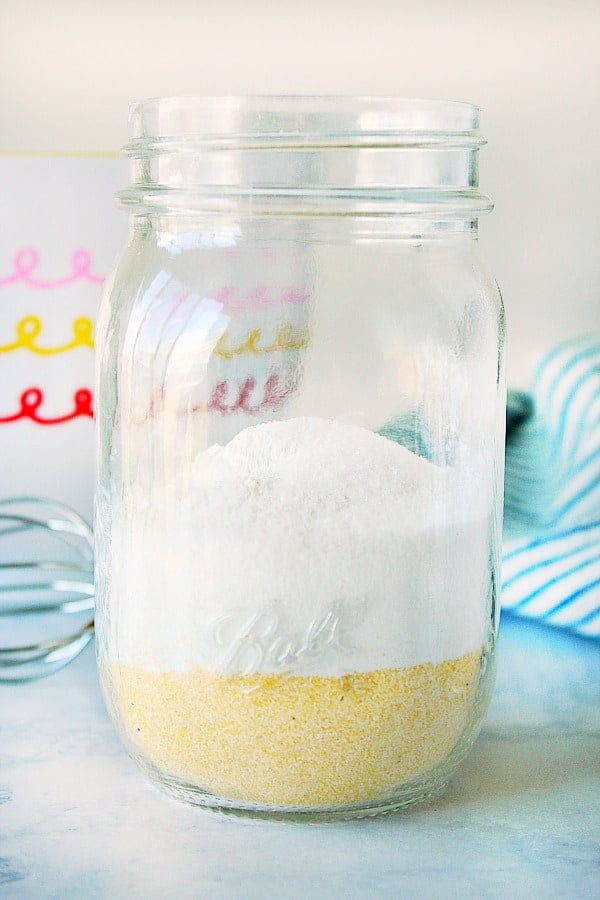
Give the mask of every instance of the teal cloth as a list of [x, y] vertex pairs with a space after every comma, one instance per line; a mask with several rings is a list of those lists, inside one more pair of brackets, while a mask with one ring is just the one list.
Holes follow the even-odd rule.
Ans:
[[531, 390], [532, 414], [510, 437], [507, 444], [505, 486], [505, 534], [503, 552], [503, 580], [502, 607], [511, 613], [569, 629], [589, 637], [600, 638], [600, 340], [599, 336], [568, 341], [553, 349], [539, 364]]

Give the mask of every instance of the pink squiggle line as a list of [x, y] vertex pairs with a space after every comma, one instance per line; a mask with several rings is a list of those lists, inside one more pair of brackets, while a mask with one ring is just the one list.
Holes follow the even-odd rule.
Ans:
[[35, 278], [34, 273], [40, 264], [40, 254], [35, 248], [27, 247], [18, 251], [13, 260], [13, 271], [9, 276], [0, 277], [0, 288], [21, 282], [37, 290], [46, 290], [65, 286], [81, 280], [96, 284], [104, 283], [104, 276], [94, 275], [91, 270], [92, 258], [90, 252], [84, 249], [79, 249], [74, 252], [71, 258], [72, 272], [63, 278], [53, 279], [45, 279]]
[[228, 285], [220, 289], [215, 295], [215, 299], [224, 304], [226, 310], [230, 312], [240, 312], [254, 310], [262, 310], [276, 308], [289, 304], [294, 305], [300, 305], [306, 303], [311, 296], [294, 287], [286, 288], [278, 294], [274, 294], [268, 285], [261, 285], [242, 297], [238, 293], [238, 289], [234, 286]]

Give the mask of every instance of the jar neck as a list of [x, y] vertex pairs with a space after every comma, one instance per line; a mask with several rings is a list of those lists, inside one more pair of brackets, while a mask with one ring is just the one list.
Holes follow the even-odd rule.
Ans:
[[289, 241], [310, 244], [328, 243], [409, 242], [415, 244], [444, 241], [456, 243], [478, 242], [478, 219], [426, 219], [413, 216], [321, 216], [317, 217], [237, 215], [220, 213], [216, 214], [203, 213], [170, 215], [156, 212], [131, 215], [132, 234], [136, 239], [147, 240], [178, 253], [188, 249], [211, 248], [232, 248], [241, 244], [270, 244]]
[[409, 101], [362, 98], [249, 97], [245, 98], [178, 98], [137, 104], [131, 112], [131, 140], [125, 149], [131, 160], [131, 186], [118, 195], [122, 204], [137, 213], [190, 216], [200, 213], [266, 217], [416, 217], [427, 221], [456, 219], [471, 220], [492, 208], [489, 199], [478, 191], [478, 151], [484, 141], [478, 132], [478, 112], [475, 106], [434, 101]]

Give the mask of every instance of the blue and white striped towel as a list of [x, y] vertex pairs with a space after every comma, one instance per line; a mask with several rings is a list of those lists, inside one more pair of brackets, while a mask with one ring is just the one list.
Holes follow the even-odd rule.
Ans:
[[502, 608], [512, 613], [537, 619], [593, 637], [600, 637], [600, 338], [587, 338], [567, 342], [554, 349], [541, 363], [536, 374], [532, 391], [533, 415], [516, 432], [507, 445], [505, 488], [505, 527]]

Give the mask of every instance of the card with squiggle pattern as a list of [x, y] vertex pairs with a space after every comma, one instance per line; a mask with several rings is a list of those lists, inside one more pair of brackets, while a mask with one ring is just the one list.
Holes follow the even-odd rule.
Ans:
[[68, 503], [88, 518], [91, 513], [94, 467], [93, 390], [94, 368], [94, 328], [103, 281], [124, 242], [127, 224], [126, 217], [116, 209], [112, 195], [127, 182], [126, 164], [117, 157], [38, 156], [21, 154], [0, 156], [0, 179], [3, 186], [3, 202], [0, 208], [0, 497], [22, 494], [40, 494]]

